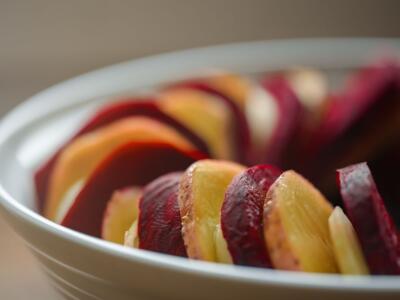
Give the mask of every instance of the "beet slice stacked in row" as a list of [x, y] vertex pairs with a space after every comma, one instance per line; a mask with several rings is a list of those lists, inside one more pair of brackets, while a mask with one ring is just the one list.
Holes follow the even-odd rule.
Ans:
[[[365, 160], [369, 161], [379, 186], [383, 186], [384, 203], [368, 167], [365, 163], [350, 166], [339, 170], [337, 180], [342, 198], [349, 218], [355, 229], [371, 272], [375, 274], [400, 274], [400, 246], [399, 235], [385, 205], [392, 209], [396, 207], [395, 197], [399, 197], [397, 180], [388, 170], [390, 165], [400, 169], [400, 72], [398, 63], [386, 62], [365, 68], [352, 77], [344, 91], [331, 96], [325, 111], [313, 129], [306, 119], [305, 109], [287, 78], [280, 74], [265, 78], [261, 82], [261, 86], [273, 96], [278, 112], [278, 117], [272, 134], [268, 139], [266, 151], [260, 160], [278, 166], [260, 165], [245, 169], [240, 166], [233, 173], [241, 172], [226, 187], [225, 198], [221, 198], [220, 225], [215, 232], [215, 242], [210, 238], [209, 242], [216, 250], [215, 260], [220, 256], [231, 257], [233, 264], [270, 268], [289, 265], [276, 263], [276, 256], [271, 257], [269, 252], [280, 248], [265, 220], [270, 223], [285, 212], [283, 207], [289, 202], [284, 185], [290, 182], [299, 192], [304, 192], [303, 186], [310, 189], [304, 194], [314, 196], [313, 205], [324, 207], [322, 217], [315, 220], [326, 220], [332, 208], [319, 191], [300, 175], [292, 170], [282, 173], [281, 169], [297, 169], [313, 181], [325, 194], [334, 195], [334, 171], [337, 167]], [[136, 115], [158, 120], [174, 129], [196, 147], [199, 151], [187, 151], [166, 143], [153, 142], [131, 142], [120, 146], [104, 159], [84, 182], [72, 205], [62, 220], [62, 225], [96, 237], [101, 237], [103, 217], [109, 200], [114, 192], [130, 186], [144, 187], [139, 202], [137, 225], [138, 248], [184, 257], [192, 255], [187, 251], [188, 241], [192, 241], [193, 237], [184, 236], [188, 231], [181, 217], [182, 209], [178, 200], [182, 182], [182, 172], [194, 162], [207, 157], [210, 147], [196, 134], [186, 126], [163, 111], [153, 99], [129, 100], [104, 107], [35, 174], [39, 210], [43, 207], [53, 169], [61, 153], [76, 138], [121, 119]], [[232, 116], [232, 127], [234, 142], [235, 160], [242, 163], [253, 161], [249, 129], [243, 109], [228, 95], [207, 82], [194, 80], [180, 83], [166, 89], [178, 87], [202, 92], [223, 103]], [[273, 198], [277, 202], [284, 203], [281, 211], [275, 210], [273, 215], [266, 218], [266, 202]], [[300, 246], [297, 253], [284, 253], [283, 257], [293, 257], [292, 270], [303, 270], [296, 256], [304, 250]], [[307, 201], [297, 204], [299, 213], [308, 206]], [[211, 178], [217, 178], [219, 162], [215, 161], [215, 169]], [[312, 220], [303, 227], [313, 231]], [[275, 241], [273, 247], [268, 247], [266, 232], [269, 240]], [[277, 229], [284, 230], [283, 221], [279, 220]], [[213, 216], [213, 223], [218, 224], [218, 215]], [[334, 271], [334, 263], [325, 270]], [[199, 184], [198, 188], [206, 188], [205, 184]], [[186, 184], [191, 177], [184, 176]]]
[[373, 179], [370, 171], [366, 163], [361, 163], [338, 170], [337, 177], [338, 183], [344, 204], [348, 215], [358, 235], [365, 256], [372, 274], [378, 274], [400, 275], [400, 240], [393, 221], [386, 209], [382, 198]]
[[224, 201], [221, 212], [221, 225], [223, 234], [228, 244], [228, 248], [235, 264], [262, 267], [272, 267], [271, 262], [265, 247], [265, 242], [263, 234], [263, 213], [265, 197], [270, 187], [282, 172], [273, 166], [265, 165], [259, 165], [248, 169], [238, 175], [233, 179], [226, 192]]
[[143, 195], [139, 203], [138, 233], [139, 241], [139, 248], [152, 251], [179, 256], [186, 257], [186, 249], [183, 241], [181, 232], [182, 228], [181, 221], [180, 210], [178, 202], [178, 193], [180, 180], [182, 176], [181, 171], [164, 175], [156, 179], [144, 187], [143, 191]]

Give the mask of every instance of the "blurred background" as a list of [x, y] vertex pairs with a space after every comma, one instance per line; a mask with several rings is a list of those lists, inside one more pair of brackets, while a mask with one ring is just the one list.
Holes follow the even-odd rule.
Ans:
[[[54, 0], [24, 1], [0, 0], [0, 115], [35, 93], [58, 82], [87, 71], [110, 64], [157, 53], [187, 48], [240, 41], [308, 37], [366, 36], [385, 37], [400, 37], [400, 1], [396, 0], [242, 0], [163, 0], [131, 1], [79, 0], [59, 1]], [[30, 254], [24, 247], [23, 243], [0, 217], [0, 299], [59, 299], [47, 283]]]

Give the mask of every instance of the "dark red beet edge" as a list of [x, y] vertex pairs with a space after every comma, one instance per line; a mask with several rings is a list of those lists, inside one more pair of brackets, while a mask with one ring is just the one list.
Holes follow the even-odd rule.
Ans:
[[366, 163], [361, 163], [341, 169], [337, 171], [337, 180], [347, 214], [355, 229], [360, 242], [369, 267], [372, 274], [381, 275], [396, 275], [400, 274], [400, 243], [397, 231], [393, 222], [385, 207], [383, 200], [378, 191], [369, 169]]
[[100, 163], [76, 198], [72, 206], [61, 223], [62, 225], [80, 232], [96, 237], [100, 237], [102, 220], [107, 203], [114, 191], [128, 186], [135, 185], [141, 186], [168, 172], [183, 170], [196, 160], [206, 158], [203, 154], [197, 151], [184, 152], [166, 143], [156, 143], [134, 142], [123, 145], [120, 147]]
[[187, 257], [186, 249], [184, 243], [182, 235], [182, 229], [180, 211], [178, 200], [178, 195], [179, 185], [182, 174], [181, 172], [177, 172], [167, 174], [158, 178], [146, 185], [143, 191], [143, 195], [139, 201], [138, 233], [139, 239], [139, 248], [142, 249], [183, 257]]
[[265, 196], [273, 182], [280, 176], [281, 171], [273, 166], [265, 165], [260, 165], [250, 168], [239, 174], [233, 179], [226, 192], [221, 212], [221, 226], [223, 234], [228, 246], [229, 251], [232, 257], [234, 264], [258, 267], [272, 268], [271, 262], [265, 243], [263, 231], [263, 211]]
[[267, 151], [263, 159], [265, 163], [276, 165], [285, 168], [290, 166], [290, 161], [297, 159], [296, 153], [291, 153], [294, 149], [293, 144], [297, 135], [302, 128], [303, 108], [298, 98], [285, 78], [280, 75], [276, 75], [263, 80], [262, 85], [273, 96], [277, 103], [279, 114], [278, 120], [271, 138], [269, 139]]
[[74, 137], [65, 144], [42, 166], [38, 169], [34, 176], [37, 195], [37, 206], [40, 212], [42, 212], [47, 193], [49, 180], [56, 161], [62, 150], [76, 138], [84, 134], [123, 118], [137, 115], [144, 116], [161, 121], [166, 124], [174, 128], [196, 146], [198, 150], [208, 154], [210, 153], [206, 144], [203, 140], [187, 128], [182, 124], [161, 111], [157, 106], [152, 99], [141, 99], [137, 100], [131, 99], [132, 100], [127, 99], [122, 102], [114, 103], [102, 108], [76, 133]]

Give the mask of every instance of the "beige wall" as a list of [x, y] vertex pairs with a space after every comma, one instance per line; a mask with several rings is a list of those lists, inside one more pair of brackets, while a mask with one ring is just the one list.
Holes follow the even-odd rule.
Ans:
[[[88, 70], [127, 59], [160, 52], [191, 47], [237, 41], [278, 38], [326, 36], [400, 36], [400, 0], [270, 0], [261, 1], [253, 0], [212, 1], [208, 0], [149, 0], [145, 1], [95, 0], [54, 0], [30, 1], [0, 0], [0, 115], [34, 93], [52, 84]], [[0, 299], [55, 299], [34, 261], [21, 242], [0, 219]]]
[[0, 101], [3, 111], [34, 92], [56, 82], [94, 68], [127, 59], [159, 52], [198, 46], [236, 41], [292, 37], [329, 36], [400, 36], [400, 1], [396, 0], [235, 0], [228, 1], [218, 0], [159, 0], [135, 1], [107, 0], [61, 0], [22, 1], [0, 0]]

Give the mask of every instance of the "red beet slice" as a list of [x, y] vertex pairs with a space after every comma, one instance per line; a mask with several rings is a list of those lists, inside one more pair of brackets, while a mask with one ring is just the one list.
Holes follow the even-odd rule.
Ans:
[[148, 117], [162, 122], [172, 127], [184, 136], [195, 145], [197, 149], [205, 153], [209, 153], [208, 147], [203, 140], [182, 124], [161, 111], [152, 99], [127, 99], [122, 102], [114, 103], [103, 107], [76, 133], [74, 137], [65, 144], [41, 167], [37, 171], [35, 175], [35, 182], [37, 194], [37, 204], [39, 211], [42, 211], [46, 197], [48, 188], [48, 183], [55, 163], [61, 151], [76, 138], [84, 134], [92, 131], [109, 124], [117, 120], [131, 116], [139, 115]]
[[221, 212], [221, 228], [234, 264], [261, 267], [272, 268], [272, 266], [268, 252], [265, 246], [263, 231], [263, 211], [265, 196], [273, 182], [279, 177], [282, 172], [273, 166], [265, 165], [259, 165], [250, 168], [239, 174], [233, 179], [226, 192]]
[[365, 256], [372, 274], [383, 275], [396, 275], [400, 274], [400, 241], [394, 224], [389, 214], [379, 193], [369, 168], [365, 162], [360, 164], [352, 165], [337, 171], [337, 178], [340, 191], [348, 216], [356, 231], [362, 247]]
[[315, 137], [316, 146], [322, 146], [334, 141], [341, 135], [342, 135], [363, 118], [373, 113], [372, 109], [376, 109], [375, 105], [380, 104], [384, 99], [389, 98], [395, 94], [398, 101], [400, 92], [399, 87], [400, 77], [400, 66], [396, 63], [388, 62], [377, 65], [373, 65], [360, 70], [349, 81], [344, 91], [334, 97], [326, 111], [322, 119], [323, 121]]
[[264, 159], [266, 163], [276, 165], [284, 168], [288, 167], [291, 163], [293, 156], [298, 159], [293, 147], [297, 136], [302, 128], [303, 107], [288, 82], [282, 75], [277, 75], [263, 80], [262, 85], [274, 98], [277, 104], [279, 114], [277, 124], [267, 145], [267, 152]]
[[178, 201], [178, 193], [180, 180], [182, 173], [177, 172], [164, 175], [147, 184], [143, 190], [143, 195], [139, 202], [138, 232], [139, 240], [139, 248], [152, 251], [184, 257], [187, 257], [186, 250], [183, 240], [181, 231], [182, 229], [180, 211]]
[[251, 160], [251, 152], [250, 133], [248, 124], [244, 113], [236, 103], [229, 96], [214, 88], [210, 85], [205, 82], [198, 80], [200, 81], [187, 81], [175, 84], [168, 88], [180, 87], [185, 88], [192, 89], [204, 92], [222, 101], [230, 110], [232, 114], [233, 118], [233, 126], [232, 130], [235, 134], [235, 141], [236, 160], [241, 163], [245, 164]]
[[124, 145], [118, 148], [101, 163], [91, 175], [78, 195], [61, 223], [63, 225], [67, 227], [96, 237], [100, 237], [101, 231], [102, 217], [108, 201], [114, 191], [132, 185], [141, 186], [168, 172], [183, 170], [196, 160], [204, 158], [204, 155], [197, 151], [189, 152], [185, 152], [168, 144], [163, 143], [145, 142], [132, 142]]
[[300, 170], [307, 176], [325, 193], [331, 193], [335, 187], [334, 170], [340, 166], [353, 164], [359, 161], [369, 161], [377, 159], [391, 148], [400, 137], [400, 70], [399, 65], [392, 63], [385, 63], [364, 68], [352, 76], [344, 91], [335, 95], [333, 100], [327, 109], [320, 127], [309, 144], [308, 150], [304, 150], [303, 165]]

